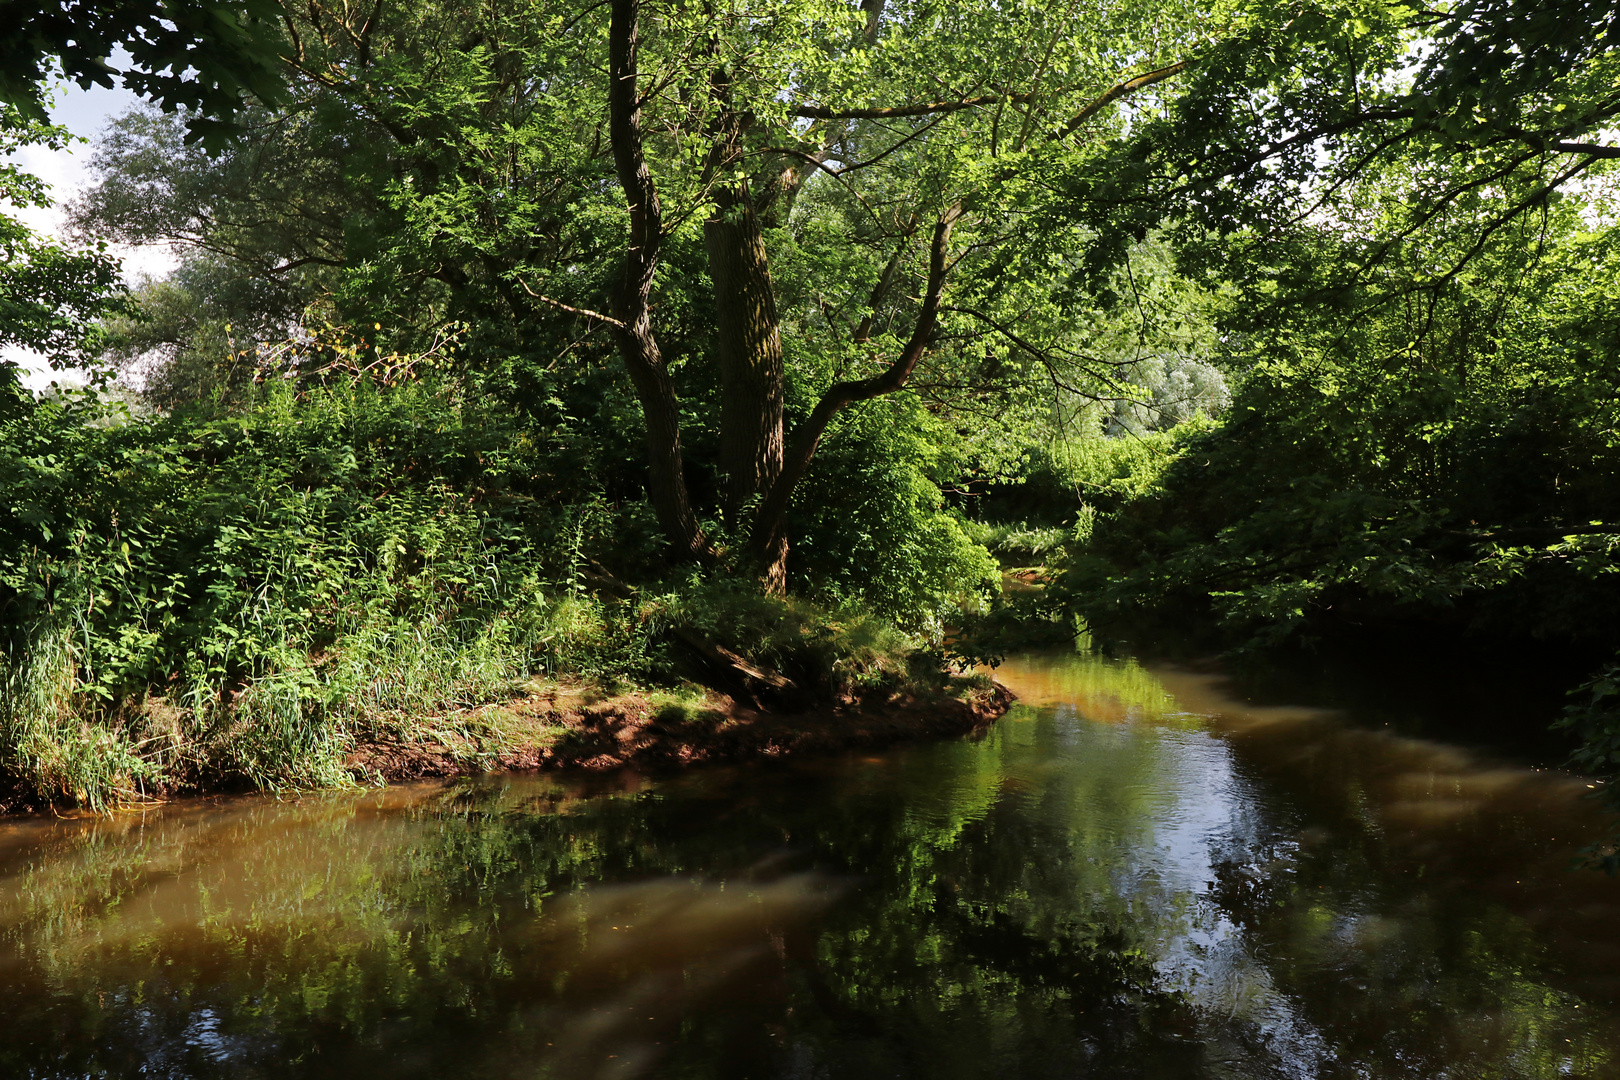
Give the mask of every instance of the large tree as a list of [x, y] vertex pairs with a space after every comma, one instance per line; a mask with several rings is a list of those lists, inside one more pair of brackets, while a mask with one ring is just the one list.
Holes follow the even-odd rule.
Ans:
[[[1016, 345], [1023, 339], [979, 304], [947, 306], [946, 287], [955, 276], [975, 279], [964, 290], [980, 299], [993, 295], [999, 274], [1009, 289], [1044, 260], [1057, 283], [1078, 241], [1031, 234], [1026, 211], [1043, 174], [1118, 123], [1108, 108], [1180, 73], [1199, 39], [1200, 21], [1180, 5], [1124, 3], [1058, 13], [1032, 5], [972, 4], [798, 3], [704, 9], [613, 0], [608, 31], [608, 139], [632, 221], [622, 281], [605, 314], [560, 296], [553, 302], [612, 325], [646, 415], [653, 502], [676, 547], [699, 556], [711, 547], [690, 505], [683, 474], [677, 403], [653, 317], [663, 243], [672, 229], [665, 197], [683, 217], [700, 213], [716, 317], [724, 503], [769, 587], [783, 587], [791, 499], [832, 419], [845, 407], [904, 388], [940, 338], [946, 312], [972, 318]], [[786, 219], [812, 176], [844, 205], [845, 243], [880, 253], [879, 268], [861, 297], [836, 297], [848, 345], [835, 376], [790, 431], [786, 426], [781, 301], [771, 274], [770, 229]]]
[[[130, 238], [184, 240], [226, 256], [265, 280], [292, 282], [318, 265], [342, 267], [322, 288], [344, 318], [385, 329], [463, 321], [487, 357], [515, 351], [569, 364], [599, 343], [616, 348], [643, 413], [650, 499], [677, 553], [707, 559], [726, 546], [781, 588], [793, 495], [838, 414], [862, 401], [920, 385], [943, 411], [1034, 366], [1071, 388], [1091, 388], [1077, 315], [1093, 301], [1074, 285], [1089, 237], [1037, 215], [1063, 173], [1159, 105], [1153, 94], [1181, 72], [1209, 29], [1189, 4], [1141, 0], [1055, 13], [1037, 4], [853, 5], [823, 0], [723, 7], [539, 2], [495, 10], [456, 3], [353, 7], [314, 0], [286, 19], [293, 102], [256, 122], [218, 166], [159, 145], [162, 133], [109, 146], [109, 176], [88, 214]], [[694, 432], [719, 476], [693, 487], [688, 451]]]

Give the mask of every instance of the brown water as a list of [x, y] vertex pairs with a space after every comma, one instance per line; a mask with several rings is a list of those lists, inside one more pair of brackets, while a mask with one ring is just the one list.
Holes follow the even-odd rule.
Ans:
[[779, 766], [702, 770], [667, 779], [510, 776], [291, 800], [250, 798], [100, 819], [0, 825], [0, 1077], [1414, 1077], [1620, 1077], [1620, 881], [1565, 869], [1572, 852], [1604, 831], [1583, 782], [1357, 726], [1352, 717], [1234, 702], [1213, 677], [1085, 656], [1014, 661], [1001, 672], [1026, 703], [981, 739]]

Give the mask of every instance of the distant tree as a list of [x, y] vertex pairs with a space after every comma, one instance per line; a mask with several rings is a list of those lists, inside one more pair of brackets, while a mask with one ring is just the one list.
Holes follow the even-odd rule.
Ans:
[[332, 269], [343, 264], [344, 219], [356, 211], [360, 193], [338, 166], [339, 149], [310, 143], [308, 115], [284, 117], [257, 105], [238, 114], [238, 135], [215, 153], [187, 139], [184, 121], [145, 103], [114, 121], [99, 139], [90, 167], [101, 179], [67, 207], [70, 230], [84, 237], [111, 236], [127, 244], [162, 245], [181, 254], [180, 265], [161, 280], [137, 282], [130, 293], [134, 311], [107, 321], [104, 358], [120, 369], [137, 374], [148, 402], [164, 409], [222, 394], [234, 398], [253, 384], [253, 344], [294, 337], [309, 305], [332, 285]]

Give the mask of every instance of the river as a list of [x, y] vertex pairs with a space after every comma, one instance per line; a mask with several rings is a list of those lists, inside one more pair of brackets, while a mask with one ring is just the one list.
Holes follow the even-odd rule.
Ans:
[[1214, 675], [1087, 654], [1014, 659], [999, 673], [1023, 702], [981, 738], [765, 766], [702, 769], [667, 778], [508, 775], [298, 798], [242, 797], [101, 818], [0, 823], [0, 1077], [756, 1077], [761, 1078], [1620, 1077], [1620, 881], [1567, 867], [1574, 851], [1606, 830], [1584, 781], [1309, 708], [1247, 705]]

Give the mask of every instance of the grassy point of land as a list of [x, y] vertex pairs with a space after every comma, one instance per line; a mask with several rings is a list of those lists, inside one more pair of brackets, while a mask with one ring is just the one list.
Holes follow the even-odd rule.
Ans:
[[1003, 685], [979, 676], [954, 676], [938, 687], [910, 688], [787, 711], [759, 709], [718, 691], [689, 686], [678, 692], [633, 690], [613, 692], [597, 684], [532, 682], [508, 703], [469, 710], [447, 720], [440, 737], [360, 739], [347, 757], [356, 778], [397, 780], [507, 769], [553, 769], [678, 768], [702, 763], [773, 758], [886, 745], [909, 739], [965, 735], [981, 729], [1005, 713], [1014, 697]]
[[[983, 675], [951, 675], [937, 682], [876, 688], [825, 702], [763, 709], [721, 691], [687, 683], [668, 690], [625, 689], [590, 680], [530, 679], [498, 703], [453, 707], [438, 715], [401, 718], [357, 732], [342, 752], [340, 769], [322, 785], [285, 785], [290, 790], [466, 775], [492, 771], [548, 769], [602, 771], [629, 767], [657, 771], [709, 763], [769, 759], [889, 745], [906, 740], [960, 736], [978, 732], [1004, 714], [1015, 698], [1007, 688]], [[99, 810], [123, 809], [256, 786], [246, 777], [227, 767], [200, 765], [182, 778], [140, 787], [118, 785], [94, 807]], [[17, 783], [0, 794], [0, 812], [62, 811], [62, 802]], [[179, 728], [181, 711], [156, 696], [144, 705], [149, 718]]]

